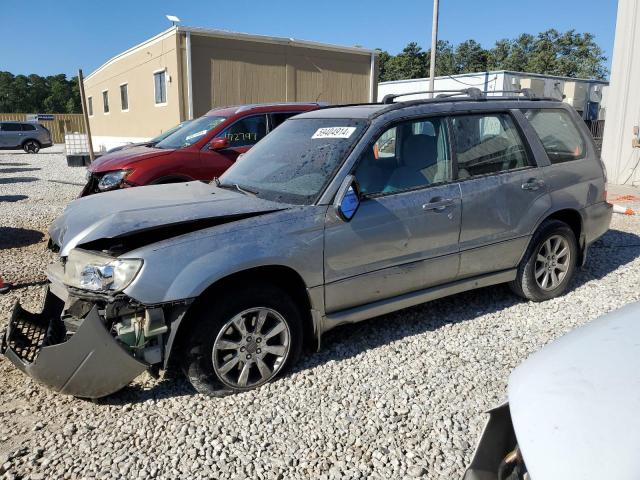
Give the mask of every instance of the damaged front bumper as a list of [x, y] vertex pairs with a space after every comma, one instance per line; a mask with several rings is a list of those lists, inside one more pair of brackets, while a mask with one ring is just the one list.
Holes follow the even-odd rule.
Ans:
[[90, 308], [82, 312], [82, 318], [76, 318], [77, 329], [70, 336], [61, 317], [65, 308], [65, 302], [48, 290], [41, 313], [34, 314], [23, 309], [18, 302], [14, 306], [9, 325], [1, 339], [0, 352], [27, 375], [57, 392], [85, 398], [100, 398], [120, 390], [148, 368], [149, 364], [137, 359], [119, 343], [106, 328], [95, 304]]

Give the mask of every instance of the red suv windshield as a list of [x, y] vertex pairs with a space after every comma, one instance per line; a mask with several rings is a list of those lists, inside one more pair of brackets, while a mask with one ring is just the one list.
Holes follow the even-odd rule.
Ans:
[[155, 148], [166, 149], [177, 149], [189, 146], [198, 141], [216, 127], [225, 121], [228, 117], [220, 116], [204, 116], [195, 120], [181, 128], [154, 146]]

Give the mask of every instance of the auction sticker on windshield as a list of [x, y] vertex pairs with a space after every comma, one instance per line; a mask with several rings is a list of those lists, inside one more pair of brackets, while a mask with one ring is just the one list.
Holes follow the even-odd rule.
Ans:
[[312, 139], [337, 138], [349, 138], [353, 133], [356, 129], [356, 127], [323, 127], [325, 128], [320, 128], [313, 134]]

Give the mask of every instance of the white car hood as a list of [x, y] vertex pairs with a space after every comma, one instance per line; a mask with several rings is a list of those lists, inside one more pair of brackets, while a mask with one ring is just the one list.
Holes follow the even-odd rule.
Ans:
[[515, 433], [532, 480], [578, 479], [583, 480], [636, 480], [640, 478], [640, 301], [605, 316], [560, 338], [532, 356], [511, 374], [508, 390], [510, 406]]

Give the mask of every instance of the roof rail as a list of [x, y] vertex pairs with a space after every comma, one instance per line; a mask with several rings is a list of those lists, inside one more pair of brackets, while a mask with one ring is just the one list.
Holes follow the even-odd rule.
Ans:
[[312, 102], [268, 102], [262, 103], [246, 104], [238, 106], [236, 113], [238, 113], [250, 110], [254, 108], [262, 107], [277, 106], [289, 106], [293, 107], [297, 106], [316, 105], [321, 108], [325, 107], [329, 105], [327, 102], [319, 101]]
[[396, 98], [412, 95], [421, 94], [439, 94], [436, 98], [443, 98], [461, 95], [466, 95], [474, 99], [480, 98], [484, 95], [480, 89], [472, 87], [472, 88], [457, 90], [433, 90], [419, 91], [395, 94], [388, 94], [384, 96], [381, 103], [386, 104], [392, 104]]
[[485, 92], [474, 87], [458, 90], [435, 90], [419, 91], [396, 94], [389, 94], [384, 96], [381, 103], [386, 104], [393, 104], [396, 98], [412, 95], [421, 94], [436, 94], [435, 99], [444, 99], [457, 96], [467, 96], [474, 100], [485, 100], [489, 98], [496, 99], [495, 97], [505, 99], [519, 99], [523, 97], [529, 100], [548, 100], [561, 101], [555, 98], [539, 97], [530, 88], [525, 88], [514, 90], [501, 90]]

